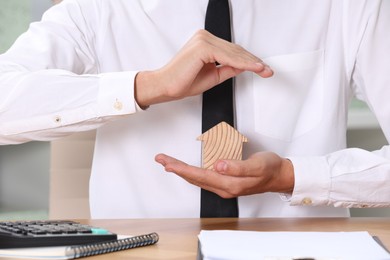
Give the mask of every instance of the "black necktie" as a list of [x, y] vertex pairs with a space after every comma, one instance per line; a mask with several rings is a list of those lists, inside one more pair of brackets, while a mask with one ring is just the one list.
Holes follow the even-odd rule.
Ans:
[[[233, 79], [229, 79], [202, 94], [203, 96], [202, 119], [202, 134], [219, 123], [224, 121], [234, 127], [233, 94]], [[230, 16], [229, 5], [228, 0], [209, 0], [206, 14], [205, 29], [216, 36], [224, 39], [231, 42]], [[201, 189], [201, 217], [238, 217], [238, 207], [236, 198], [230, 199], [224, 199], [214, 193]]]

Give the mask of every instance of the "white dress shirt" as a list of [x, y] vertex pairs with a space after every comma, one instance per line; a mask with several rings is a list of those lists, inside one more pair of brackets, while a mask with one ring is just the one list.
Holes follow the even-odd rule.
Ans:
[[[174, 174], [167, 172], [153, 160], [156, 154], [162, 152], [194, 165], [200, 165], [201, 143], [195, 139], [201, 134], [201, 96], [155, 105], [144, 111], [138, 107], [134, 98], [134, 78], [138, 71], [159, 69], [169, 61], [196, 31], [204, 27], [207, 0], [67, 0], [47, 11], [41, 22], [33, 24], [0, 59], [0, 144], [14, 144], [35, 140], [51, 140], [75, 132], [98, 128], [90, 187], [90, 203], [92, 218], [189, 217], [199, 217], [200, 190]], [[390, 146], [372, 152], [356, 149], [346, 149], [346, 126], [349, 103], [353, 96], [365, 101], [375, 114], [387, 138], [390, 137], [390, 42], [390, 0], [325, 0], [321, 1], [301, 0], [294, 1], [278, 0], [231, 0], [233, 36], [234, 41], [261, 58], [273, 68], [275, 75], [267, 80], [247, 71], [236, 77], [235, 98], [236, 120], [237, 129], [250, 140], [244, 144], [244, 159], [257, 151], [273, 151], [292, 160], [295, 171], [295, 189], [289, 201], [282, 200], [277, 192], [239, 197], [240, 217], [348, 216], [348, 207], [378, 207], [390, 205]]]

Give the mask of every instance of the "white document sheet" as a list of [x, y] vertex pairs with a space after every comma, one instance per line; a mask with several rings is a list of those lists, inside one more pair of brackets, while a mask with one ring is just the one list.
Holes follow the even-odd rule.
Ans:
[[199, 250], [198, 259], [211, 260], [299, 260], [390, 260], [390, 255], [382, 246], [377, 243], [369, 233], [364, 231], [360, 232], [268, 232], [246, 231], [231, 231], [227, 230], [213, 231], [203, 231], [199, 235]]

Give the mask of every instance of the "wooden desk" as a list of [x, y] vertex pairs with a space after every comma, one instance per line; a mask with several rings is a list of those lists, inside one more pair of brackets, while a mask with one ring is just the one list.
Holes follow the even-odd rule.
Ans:
[[86, 220], [81, 222], [101, 227], [103, 227], [119, 234], [129, 234], [136, 235], [146, 233], [157, 232], [161, 238], [156, 245], [133, 249], [92, 257], [87, 259], [168, 259], [172, 260], [179, 259], [196, 259], [197, 249], [197, 236], [201, 230], [217, 230], [221, 229], [240, 230], [271, 231], [367, 231], [372, 235], [378, 236], [387, 247], [390, 248], [390, 218], [289, 218], [260, 218], [256, 219], [142, 219], [120, 220]]

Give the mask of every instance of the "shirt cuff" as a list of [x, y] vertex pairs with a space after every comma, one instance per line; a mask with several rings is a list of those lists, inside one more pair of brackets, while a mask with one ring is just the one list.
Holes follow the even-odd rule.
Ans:
[[295, 184], [291, 199], [291, 205], [310, 205], [312, 206], [327, 205], [329, 200], [329, 195], [331, 183], [330, 178], [330, 172], [328, 164], [325, 157], [315, 156], [317, 157], [289, 157], [288, 159], [293, 163], [294, 169], [295, 180]]
[[100, 75], [100, 86], [99, 90], [98, 99], [99, 114], [102, 116], [107, 116], [122, 115], [131, 114], [142, 110], [138, 105], [135, 100], [134, 93], [134, 81], [138, 71], [131, 71], [129, 72], [124, 72], [104, 73]]

